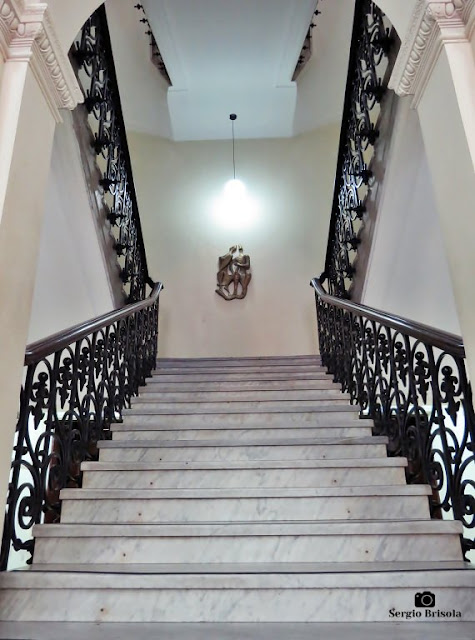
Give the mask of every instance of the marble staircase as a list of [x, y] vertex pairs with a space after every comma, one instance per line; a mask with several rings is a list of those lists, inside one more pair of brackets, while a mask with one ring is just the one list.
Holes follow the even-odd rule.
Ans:
[[[386, 457], [386, 439], [372, 435], [372, 422], [359, 419], [357, 410], [326, 373], [317, 356], [273, 358], [159, 360], [157, 371], [124, 415], [123, 423], [114, 425], [112, 441], [100, 442], [100, 461], [83, 463], [83, 488], [62, 490], [62, 523], [35, 526], [35, 558], [30, 570], [9, 572], [0, 576], [0, 620], [33, 622], [180, 623], [241, 624], [276, 623], [368, 623], [437, 622], [440, 618], [427, 616], [425, 608], [415, 608], [415, 593], [433, 591], [437, 605], [429, 610], [460, 612], [461, 617], [443, 616], [443, 623], [475, 621], [475, 574], [462, 559], [459, 522], [430, 519], [428, 506], [429, 486], [405, 484], [406, 459]], [[421, 612], [409, 618], [391, 616], [390, 611]]]

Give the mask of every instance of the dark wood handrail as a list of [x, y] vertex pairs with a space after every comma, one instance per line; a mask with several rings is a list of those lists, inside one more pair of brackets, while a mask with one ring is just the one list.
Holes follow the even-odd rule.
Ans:
[[356, 314], [390, 327], [410, 336], [439, 348], [455, 356], [465, 358], [465, 353], [464, 346], [462, 337], [442, 330], [395, 315], [330, 295], [325, 291], [319, 278], [313, 278], [309, 284], [313, 287], [320, 298], [324, 301], [334, 306]]
[[141, 301], [126, 305], [117, 310], [107, 313], [54, 334], [48, 337], [27, 345], [25, 352], [25, 366], [35, 363], [96, 331], [106, 327], [145, 308], [149, 307], [156, 302], [163, 287], [163, 283], [155, 283], [149, 297]]

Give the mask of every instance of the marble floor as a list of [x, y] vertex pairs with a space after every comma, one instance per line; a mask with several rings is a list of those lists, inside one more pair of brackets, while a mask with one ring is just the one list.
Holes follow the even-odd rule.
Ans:
[[123, 624], [39, 623], [5, 623], [0, 623], [0, 640], [7, 640], [245, 640], [400, 640], [475, 640], [475, 623], [413, 623], [409, 622], [393, 623], [352, 623], [309, 624]]

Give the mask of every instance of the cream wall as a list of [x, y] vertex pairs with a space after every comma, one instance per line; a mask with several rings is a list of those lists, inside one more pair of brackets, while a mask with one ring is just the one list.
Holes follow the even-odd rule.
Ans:
[[417, 112], [410, 108], [410, 98], [399, 98], [396, 117], [383, 184], [383, 193], [376, 221], [376, 225], [362, 299], [362, 303], [387, 311], [457, 334], [461, 333], [436, 201]]
[[56, 126], [48, 183], [33, 301], [28, 338], [29, 343], [111, 310], [113, 305], [109, 282], [93, 219], [78, 146], [72, 124], [72, 115], [66, 111], [63, 115], [64, 123]]
[[54, 129], [53, 115], [43, 96], [41, 89], [27, 62], [11, 60], [5, 64], [0, 92], [0, 122], [4, 125], [0, 129], [0, 206], [1, 210], [0, 225], [0, 387], [1, 426], [0, 431], [0, 492], [6, 493], [11, 463], [11, 455], [17, 418], [19, 397], [31, 307], [38, 250], [38, 242], [43, 213], [49, 162]]
[[[474, 220], [472, 213], [475, 187], [474, 165], [472, 152], [475, 146], [474, 136], [467, 137], [466, 123], [462, 113], [466, 114], [466, 107], [474, 98], [475, 76], [473, 72], [473, 58], [470, 46], [469, 51], [472, 63], [460, 67], [459, 72], [465, 71], [472, 88], [470, 92], [456, 91], [453, 82], [448, 50], [445, 46], [439, 56], [418, 105], [418, 112], [435, 194], [444, 240], [447, 250], [450, 271], [464, 343], [470, 379], [475, 380], [475, 297], [471, 280], [475, 271], [475, 254], [473, 250]], [[467, 54], [467, 48], [462, 41], [461, 46], [463, 53]]]
[[[315, 309], [309, 279], [323, 270], [337, 152], [339, 128], [334, 126], [289, 140], [272, 140], [236, 141], [237, 177], [243, 180], [258, 206], [258, 214], [253, 224], [239, 230], [228, 229], [213, 218], [213, 206], [225, 183], [232, 175], [231, 141], [176, 143], [143, 134], [129, 134], [129, 143], [151, 277], [164, 281], [165, 289], [161, 296], [159, 352], [161, 356], [240, 356], [314, 353], [317, 349]], [[218, 256], [225, 254], [230, 246], [239, 243], [250, 256], [253, 277], [245, 300], [225, 301], [215, 293]]]

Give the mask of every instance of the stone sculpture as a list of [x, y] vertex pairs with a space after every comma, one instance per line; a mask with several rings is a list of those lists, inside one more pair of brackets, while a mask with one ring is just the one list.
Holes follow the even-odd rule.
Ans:
[[[229, 250], [224, 256], [219, 257], [217, 279], [217, 287], [216, 292], [226, 300], [242, 299], [246, 296], [248, 287], [252, 276], [250, 269], [250, 256], [244, 254], [242, 245], [231, 246]], [[232, 285], [232, 291], [229, 290]]]

